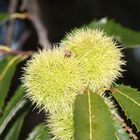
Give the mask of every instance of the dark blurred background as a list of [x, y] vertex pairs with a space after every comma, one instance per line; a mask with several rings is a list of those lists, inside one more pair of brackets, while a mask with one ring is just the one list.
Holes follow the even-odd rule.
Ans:
[[[48, 45], [48, 46], [58, 42], [64, 37], [65, 33], [70, 31], [72, 28], [81, 26], [89, 23], [95, 19], [100, 19], [104, 17], [108, 17], [110, 19], [114, 19], [118, 23], [125, 27], [129, 28], [136, 31], [140, 31], [140, 0], [10, 0], [12, 1], [6, 0], [0, 0], [0, 12], [7, 12], [12, 13], [19, 12], [21, 13], [26, 12], [31, 15], [31, 19], [15, 19], [11, 21], [6, 20], [0, 24], [0, 43], [9, 46], [15, 50], [21, 49], [22, 50], [37, 50], [38, 47], [42, 46], [41, 42]], [[126, 61], [128, 62], [125, 68], [127, 71], [123, 73], [123, 77], [117, 82], [122, 82], [128, 85], [131, 85], [136, 88], [140, 89], [140, 48], [130, 49], [124, 50], [125, 56]], [[26, 132], [30, 131], [35, 124], [43, 120], [45, 114], [41, 114], [36, 115], [38, 111], [36, 110], [31, 112], [26, 118], [25, 123], [23, 127], [24, 132], [22, 132], [20, 140], [24, 139], [26, 136]], [[17, 74], [14, 78], [14, 80], [17, 79], [12, 88], [17, 85], [20, 81], [19, 80], [19, 70], [17, 70]], [[9, 26], [13, 27], [12, 34], [10, 34]]]
[[[124, 26], [130, 28], [134, 30], [140, 30], [140, 1], [138, 0], [85, 0], [34, 0], [13, 0], [13, 2], [12, 2], [8, 0], [0, 0], [0, 12], [4, 12], [8, 11], [12, 13], [18, 11], [22, 12], [24, 11], [33, 12], [37, 15], [39, 15], [39, 17], [44, 26], [47, 30], [48, 34], [48, 37], [51, 43], [58, 42], [62, 39], [66, 31], [68, 32], [71, 28], [78, 27], [84, 24], [88, 23], [94, 19], [100, 19], [104, 17], [107, 17], [114, 20]], [[10, 6], [13, 4], [15, 6]], [[33, 8], [36, 7], [38, 8]]]

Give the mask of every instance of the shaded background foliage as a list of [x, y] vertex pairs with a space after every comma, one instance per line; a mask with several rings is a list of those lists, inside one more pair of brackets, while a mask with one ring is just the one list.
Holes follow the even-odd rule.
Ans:
[[[31, 13], [35, 13], [40, 20], [44, 29], [47, 31], [44, 36], [48, 38], [48, 43], [50, 44], [59, 42], [64, 36], [65, 32], [69, 32], [72, 28], [79, 27], [90, 22], [94, 19], [99, 19], [105, 17], [112, 19], [119, 23], [123, 26], [128, 27], [136, 31], [140, 31], [140, 11], [139, 13], [140, 5], [140, 1], [138, 0], [79, 0], [37, 0], [23, 0], [15, 1], [16, 5], [12, 7], [12, 1], [6, 0], [0, 0], [0, 12], [5, 12], [9, 11], [11, 13], [17, 12], [21, 12], [21, 13], [26, 11]], [[23, 19], [14, 19], [12, 24], [8, 21], [3, 22], [0, 26], [0, 43], [3, 44], [9, 45], [15, 50], [21, 49], [22, 50], [35, 50], [43, 44], [38, 43], [39, 41], [36, 28], [33, 21], [27, 19], [21, 20]], [[139, 53], [139, 49], [129, 49], [124, 51], [125, 55], [126, 53], [126, 58], [125, 58], [128, 62], [126, 68], [128, 71], [124, 73], [124, 78], [120, 79], [121, 80], [117, 82], [122, 82], [131, 85], [140, 89], [140, 85], [139, 81], [140, 77], [140, 58], [138, 58]], [[23, 127], [21, 132], [20, 139], [22, 140], [32, 128], [37, 123], [43, 120], [44, 116], [43, 113], [39, 115], [35, 115], [39, 110], [35, 110], [30, 112], [27, 116]], [[11, 89], [9, 93], [9, 98], [17, 86], [20, 82], [19, 78], [21, 74], [20, 67], [19, 65], [13, 78], [13, 81], [17, 82], [12, 82]], [[14, 29], [15, 33], [13, 33], [9, 38], [8, 36], [6, 27], [13, 24]], [[24, 39], [22, 43], [19, 49], [17, 43], [20, 38], [25, 32], [29, 35]], [[34, 9], [35, 3], [39, 12]], [[3, 35], [7, 33], [7, 36]]]

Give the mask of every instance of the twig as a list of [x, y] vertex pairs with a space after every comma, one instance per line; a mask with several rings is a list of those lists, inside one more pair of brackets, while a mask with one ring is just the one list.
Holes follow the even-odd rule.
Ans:
[[115, 114], [113, 114], [113, 118], [119, 122], [120, 122], [121, 125], [124, 130], [129, 133], [129, 137], [131, 137], [135, 140], [138, 140], [138, 138], [133, 132], [132, 128], [128, 127], [124, 120], [122, 118]]
[[20, 49], [21, 51], [21, 48], [30, 35], [32, 33], [30, 31], [26, 30], [25, 30], [19, 39], [16, 44], [19, 51]]
[[9, 7], [9, 11], [10, 13], [14, 13], [15, 12], [18, 5], [18, 2], [20, 1], [16, 0], [10, 0]]
[[45, 48], [47, 49], [51, 49], [52, 47], [52, 46], [48, 39], [48, 34], [46, 29], [42, 23], [41, 19], [40, 18], [40, 11], [36, 0], [30, 0], [28, 4], [27, 10], [28, 12], [28, 17], [32, 22], [36, 29], [38, 36], [40, 45]]
[[8, 50], [9, 51], [2, 49], [0, 49], [0, 54], [8, 54], [21, 55], [29, 55], [29, 56], [33, 54], [33, 52], [31, 51], [20, 51]]

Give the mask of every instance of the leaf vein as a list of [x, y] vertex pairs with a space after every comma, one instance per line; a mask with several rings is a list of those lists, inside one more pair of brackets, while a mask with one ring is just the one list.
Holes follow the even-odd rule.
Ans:
[[133, 102], [137, 105], [140, 106], [140, 104], [125, 94], [124, 95], [121, 91], [117, 90], [118, 92]]
[[91, 102], [90, 93], [88, 89], [88, 100], [89, 114], [89, 126], [90, 136], [90, 140], [92, 140], [92, 117], [91, 106]]

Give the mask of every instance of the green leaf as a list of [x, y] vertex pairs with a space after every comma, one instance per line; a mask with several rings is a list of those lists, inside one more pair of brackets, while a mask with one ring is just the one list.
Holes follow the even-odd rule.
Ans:
[[10, 60], [11, 58], [12, 60], [13, 56], [8, 56], [4, 58], [5, 59], [0, 60], [0, 74], [1, 74], [6, 66]]
[[19, 140], [19, 136], [21, 128], [23, 124], [25, 116], [26, 115], [28, 111], [25, 112], [21, 114], [20, 115], [15, 121], [11, 128], [10, 127], [10, 131], [9, 131], [4, 139], [5, 140]]
[[140, 91], [138, 91], [135, 89], [128, 86], [120, 85], [119, 85], [115, 87], [112, 91], [114, 97], [115, 97], [119, 104], [121, 106], [125, 113], [128, 118], [132, 120], [132, 124], [133, 122], [136, 126], [138, 130], [139, 129], [140, 131]]
[[0, 134], [1, 134], [9, 122], [16, 114], [26, 103], [26, 102], [25, 98], [23, 101], [24, 92], [23, 87], [19, 86], [15, 93], [12, 97], [10, 101], [8, 103], [3, 112], [3, 114], [1, 118], [0, 119]]
[[0, 113], [2, 113], [3, 107], [5, 100], [6, 97], [9, 89], [10, 83], [15, 72], [17, 64], [18, 64], [27, 57], [20, 55], [16, 55], [18, 56], [9, 56], [4, 59], [5, 60], [0, 61]]
[[5, 12], [1, 13], [0, 14], [0, 22], [7, 17], [8, 17], [8, 13], [3, 13]]
[[7, 125], [10, 121], [21, 108], [25, 105], [27, 101], [25, 99], [20, 101], [16, 104], [16, 105], [6, 117], [4, 121], [2, 123], [0, 127], [0, 135], [1, 135], [3, 131], [6, 127]]
[[129, 136], [129, 135], [123, 127], [122, 129], [122, 125], [120, 121], [119, 123], [119, 121], [115, 119], [114, 121], [114, 125], [116, 130], [116, 135], [118, 140], [132, 140]]
[[32, 131], [29, 135], [27, 139], [25, 140], [50, 140], [51, 138], [50, 133], [49, 135], [47, 126], [44, 126], [46, 125], [42, 123], [42, 124], [37, 125]]
[[99, 95], [88, 90], [82, 95], [78, 95], [75, 102], [74, 117], [74, 121], [75, 135], [74, 133], [75, 140], [100, 140], [104, 139], [105, 140], [116, 140], [115, 131], [111, 114], [108, 107], [104, 101], [102, 97], [99, 96]]
[[99, 28], [104, 30], [109, 35], [116, 37], [116, 39], [118, 39], [125, 47], [129, 48], [137, 46], [139, 43], [140, 45], [140, 32], [137, 32], [129, 29], [120, 25], [121, 24], [116, 23], [112, 20], [108, 20], [105, 18], [102, 19], [98, 21], [94, 21], [89, 24], [88, 27], [93, 28]]

